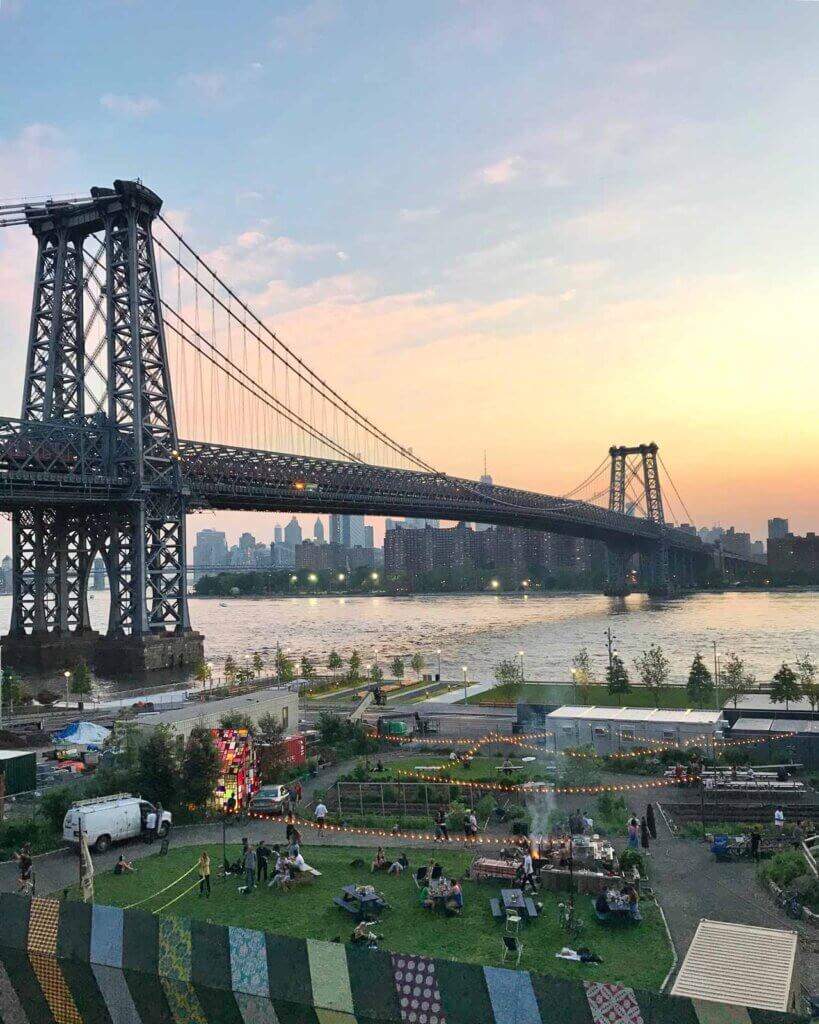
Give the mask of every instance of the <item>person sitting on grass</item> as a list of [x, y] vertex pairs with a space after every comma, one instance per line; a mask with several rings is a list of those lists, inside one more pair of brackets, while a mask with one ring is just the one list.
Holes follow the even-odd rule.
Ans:
[[290, 861], [280, 851], [278, 847], [273, 847], [276, 857], [273, 876], [268, 883], [268, 887], [279, 887], [286, 890], [291, 880]]
[[629, 903], [629, 913], [632, 921], [639, 922], [642, 920], [639, 908], [639, 896], [636, 887], [628, 883], [621, 889], [622, 895], [627, 896]]
[[114, 868], [114, 875], [123, 875], [128, 872], [134, 872], [135, 869], [131, 863], [125, 860], [124, 855], [121, 854]]
[[405, 853], [401, 853], [401, 855], [394, 861], [390, 865], [387, 871], [388, 874], [394, 874], [400, 876], [404, 869], [409, 868], [409, 862]]
[[606, 920], [607, 919], [611, 909], [608, 902], [607, 896], [605, 890], [598, 895], [594, 905], [596, 915], [599, 920]]
[[382, 870], [387, 867], [386, 858], [382, 847], [378, 846], [375, 856], [371, 866], [371, 873]]
[[434, 905], [434, 901], [430, 895], [428, 885], [425, 884], [421, 889], [419, 893], [419, 904], [426, 909], [432, 909]]
[[452, 885], [450, 895], [445, 904], [446, 910], [452, 916], [456, 916], [460, 914], [464, 906], [464, 898], [460, 880], [455, 879]]

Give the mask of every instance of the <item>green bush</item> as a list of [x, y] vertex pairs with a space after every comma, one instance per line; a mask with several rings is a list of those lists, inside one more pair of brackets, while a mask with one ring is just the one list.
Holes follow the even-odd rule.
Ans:
[[511, 831], [513, 835], [529, 835], [531, 830], [532, 821], [531, 816], [528, 812], [524, 812], [524, 815], [515, 819], [511, 825]]
[[777, 854], [766, 864], [760, 869], [762, 877], [770, 880], [781, 887], [788, 887], [797, 878], [805, 874], [806, 863], [802, 854], [796, 850], [787, 850]]
[[619, 856], [619, 864], [621, 872], [631, 871], [635, 866], [642, 877], [645, 873], [644, 860], [638, 851], [630, 849], [625, 849]]
[[65, 816], [72, 802], [79, 798], [75, 789], [68, 786], [58, 786], [47, 789], [43, 794], [40, 805], [40, 810], [53, 833], [61, 833]]
[[496, 805], [496, 800], [491, 794], [487, 793], [478, 802], [476, 808], [476, 815], [479, 821], [486, 821], [492, 814]]
[[451, 833], [462, 832], [464, 819], [467, 809], [467, 805], [458, 801], [454, 801], [450, 805], [449, 811], [447, 815], [447, 825]]

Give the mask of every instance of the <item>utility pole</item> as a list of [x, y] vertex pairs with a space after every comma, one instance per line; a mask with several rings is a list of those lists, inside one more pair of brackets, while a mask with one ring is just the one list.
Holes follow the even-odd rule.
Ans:
[[609, 677], [609, 682], [611, 679], [613, 668], [613, 642], [617, 638], [612, 636], [611, 628], [609, 626], [604, 633], [606, 637], [608, 655]]
[[719, 711], [719, 656], [717, 652], [717, 641], [713, 640], [714, 664], [715, 701], [715, 709]]

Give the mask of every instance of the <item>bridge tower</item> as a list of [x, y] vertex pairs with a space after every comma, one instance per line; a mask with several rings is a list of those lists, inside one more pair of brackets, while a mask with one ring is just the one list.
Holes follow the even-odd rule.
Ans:
[[[20, 507], [12, 514], [13, 606], [10, 633], [2, 639], [6, 662], [40, 670], [66, 668], [85, 657], [103, 671], [135, 671], [188, 664], [202, 656], [202, 636], [190, 630], [186, 591], [185, 502], [178, 461], [176, 428], [151, 225], [161, 207], [161, 199], [138, 182], [116, 181], [113, 189], [94, 188], [89, 202], [41, 206], [28, 217], [38, 248], [22, 410], [22, 422], [53, 427], [95, 427], [101, 432], [105, 475], [127, 481], [127, 498], [105, 503], [89, 485], [87, 501], [61, 501], [58, 481], [42, 480], [45, 498]], [[97, 412], [86, 410], [86, 374], [92, 367], [86, 348], [87, 326], [102, 315], [105, 319], [105, 394]], [[105, 637], [91, 631], [87, 600], [89, 576], [97, 553], [104, 559], [110, 586], [110, 613]], [[84, 454], [60, 448], [59, 458], [80, 460]], [[91, 236], [99, 244], [96, 256], [84, 247]]]
[[[658, 465], [658, 444], [653, 443], [634, 446], [612, 446], [609, 451], [611, 461], [609, 499], [609, 510], [621, 514], [631, 514], [634, 504], [629, 501], [629, 484], [635, 483], [644, 506], [645, 518], [661, 528], [665, 526], [664, 511]], [[663, 541], [659, 541], [653, 546], [639, 549], [641, 579], [650, 593], [665, 594], [669, 587], [669, 564], [668, 545]], [[628, 564], [636, 552], [632, 547], [610, 545], [608, 555], [608, 576], [607, 595], [624, 597], [628, 592], [627, 576]]]

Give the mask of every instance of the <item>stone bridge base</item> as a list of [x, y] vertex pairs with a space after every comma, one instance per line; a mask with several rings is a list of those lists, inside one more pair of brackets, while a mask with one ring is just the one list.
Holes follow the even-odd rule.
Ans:
[[195, 666], [204, 657], [204, 636], [192, 630], [182, 633], [169, 633], [114, 637], [102, 636], [97, 632], [89, 631], [78, 634], [9, 634], [2, 638], [3, 664], [27, 671], [38, 673], [60, 672], [73, 667], [83, 660], [103, 675], [115, 676]]

